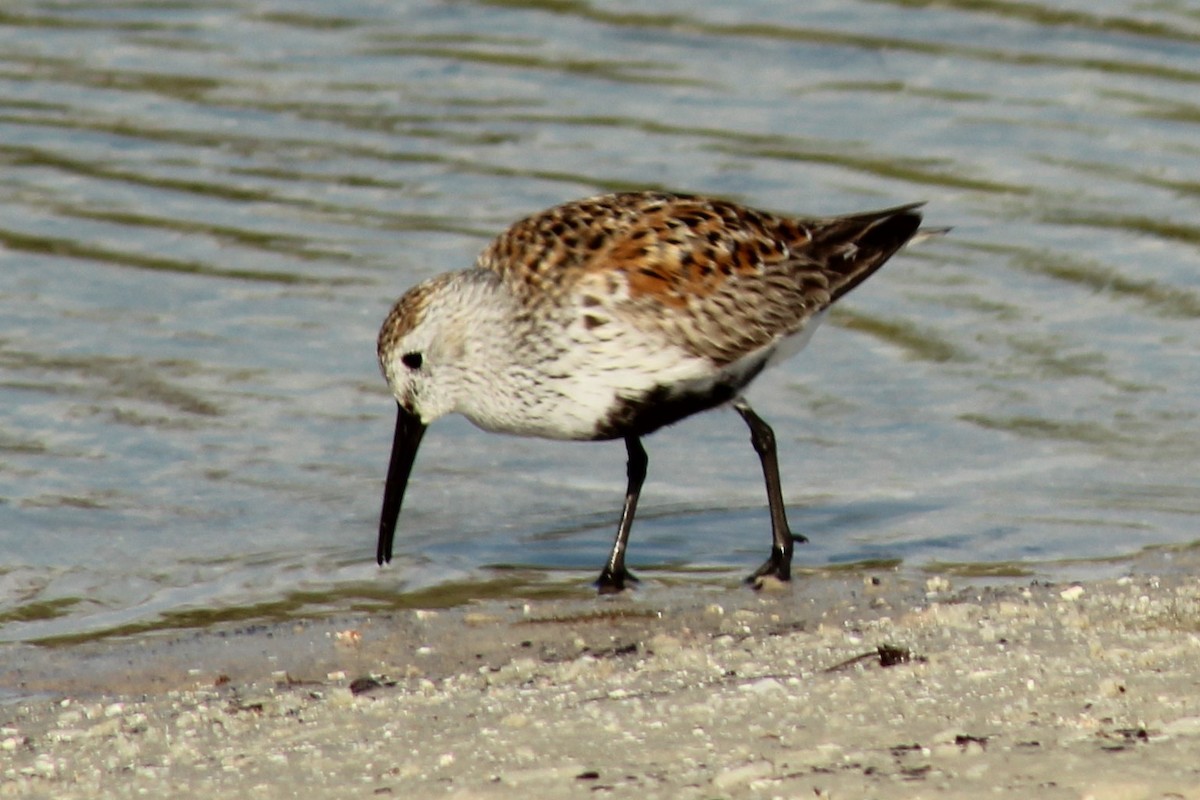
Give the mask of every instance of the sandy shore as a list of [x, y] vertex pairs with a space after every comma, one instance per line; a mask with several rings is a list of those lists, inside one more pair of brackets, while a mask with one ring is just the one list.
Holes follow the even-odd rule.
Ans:
[[122, 797], [369, 797], [537, 798], [570, 797], [703, 798], [731, 797], [966, 798], [1015, 793], [1037, 798], [1200, 798], [1200, 553], [1184, 550], [1144, 558], [1128, 577], [1080, 584], [955, 585], [955, 580], [890, 573], [814, 576], [758, 593], [734, 586], [648, 584], [623, 598], [486, 604], [447, 611], [374, 615], [45, 650], [20, 646], [0, 649], [0, 687], [21, 695], [0, 706], [0, 796], [71, 798]]

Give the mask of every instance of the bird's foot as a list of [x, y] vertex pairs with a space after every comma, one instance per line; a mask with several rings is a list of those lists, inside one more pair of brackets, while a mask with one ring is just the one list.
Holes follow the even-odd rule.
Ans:
[[788, 534], [789, 540], [787, 548], [773, 546], [768, 559], [752, 574], [746, 579], [746, 583], [750, 584], [756, 589], [762, 588], [765, 579], [772, 579], [782, 582], [788, 582], [791, 578], [792, 545], [796, 543], [804, 543], [809, 540], [801, 534]]
[[639, 582], [638, 578], [628, 571], [623, 566], [615, 570], [606, 566], [594, 584], [601, 595], [618, 594], [626, 589], [626, 583], [635, 584]]

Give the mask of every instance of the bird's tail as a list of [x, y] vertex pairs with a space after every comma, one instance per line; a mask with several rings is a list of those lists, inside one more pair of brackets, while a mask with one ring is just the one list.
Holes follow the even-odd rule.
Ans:
[[922, 216], [917, 210], [924, 203], [915, 203], [888, 209], [825, 219], [812, 229], [811, 254], [826, 273], [830, 283], [831, 303], [835, 301], [859, 285], [878, 269], [898, 250], [909, 242], [944, 233], [946, 229], [921, 231]]

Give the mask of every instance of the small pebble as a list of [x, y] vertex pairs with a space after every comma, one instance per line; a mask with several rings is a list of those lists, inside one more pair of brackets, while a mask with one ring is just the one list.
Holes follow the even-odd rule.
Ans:
[[712, 785], [719, 790], [723, 790], [750, 783], [754, 781], [769, 777], [774, 773], [774, 767], [772, 763], [767, 761], [757, 761], [720, 772], [712, 779]]
[[1064, 600], [1070, 602], [1078, 600], [1085, 592], [1084, 588], [1078, 585], [1074, 585], [1060, 592], [1060, 597]]

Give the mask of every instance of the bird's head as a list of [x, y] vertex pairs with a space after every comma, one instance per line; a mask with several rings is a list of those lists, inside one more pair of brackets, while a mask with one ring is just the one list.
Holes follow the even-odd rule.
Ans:
[[441, 275], [415, 286], [396, 302], [382, 325], [377, 342], [377, 351], [381, 369], [397, 402], [396, 428], [384, 497], [377, 556], [380, 564], [390, 560], [394, 532], [407, 483], [425, 428], [435, 420], [458, 409], [473, 389], [470, 353], [472, 335], [477, 333], [479, 300], [484, 299], [484, 287], [494, 287], [495, 279], [476, 270]]

